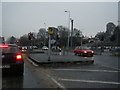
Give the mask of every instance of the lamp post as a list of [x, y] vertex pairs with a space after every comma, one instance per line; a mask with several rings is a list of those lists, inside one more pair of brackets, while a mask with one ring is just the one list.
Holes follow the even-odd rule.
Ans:
[[[68, 29], [70, 30], [70, 11], [64, 11], [68, 13]], [[70, 32], [69, 30], [68, 33], [68, 41], [67, 48], [69, 51], [69, 42]]]
[[45, 36], [44, 39], [44, 46], [46, 43], [46, 23], [44, 23], [45, 27], [45, 31], [44, 36]]
[[71, 23], [71, 50], [72, 48], [72, 43], [73, 31], [73, 21], [75, 21], [71, 18], [70, 17]]

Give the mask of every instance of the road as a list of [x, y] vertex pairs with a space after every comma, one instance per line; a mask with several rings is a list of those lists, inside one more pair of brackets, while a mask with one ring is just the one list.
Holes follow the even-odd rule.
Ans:
[[[31, 63], [25, 57], [25, 72], [23, 77], [17, 76], [4, 76], [2, 79], [2, 87], [5, 88], [63, 88], [61, 89], [68, 88], [117, 88], [119, 87], [120, 89], [120, 82], [118, 77], [120, 73], [120, 69], [118, 65], [119, 62], [118, 61], [120, 57], [110, 56], [96, 55], [94, 56], [95, 62], [94, 64], [86, 65], [75, 64], [71, 65], [65, 65], [49, 67], [44, 67], [35, 65], [37, 64]], [[79, 57], [82, 58], [88, 58], [86, 57]]]

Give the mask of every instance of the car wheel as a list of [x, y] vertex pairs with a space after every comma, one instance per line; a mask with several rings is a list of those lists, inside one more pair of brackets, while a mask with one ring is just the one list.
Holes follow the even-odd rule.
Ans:
[[76, 55], [77, 55], [77, 53], [73, 53]]
[[93, 57], [93, 55], [90, 56]]
[[83, 56], [83, 53], [80, 53], [80, 56]]

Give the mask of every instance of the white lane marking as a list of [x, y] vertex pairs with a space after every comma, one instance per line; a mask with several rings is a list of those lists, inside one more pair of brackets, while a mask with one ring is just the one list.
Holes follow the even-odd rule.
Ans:
[[38, 65], [28, 58], [26, 59], [35, 66], [37, 67]]
[[101, 65], [101, 66], [113, 69], [120, 70], [120, 69], [113, 67], [108, 66], [104, 65]]
[[86, 80], [80, 80], [68, 79], [61, 79], [63, 78], [59, 79], [59, 80], [64, 81], [69, 81], [72, 82], [70, 81], [76, 82], [80, 82], [91, 83], [95, 83], [108, 84], [116, 84], [116, 85], [120, 84], [119, 82], [110, 82], [102, 81], [98, 81]]
[[49, 78], [61, 88], [65, 90], [66, 90], [65, 87], [58, 82], [52, 77], [49, 75], [47, 75]]
[[61, 71], [59, 70], [64, 71], [85, 71], [88, 72], [86, 71], [93, 72], [120, 72], [120, 71], [116, 71], [104, 70], [93, 70], [81, 69], [51, 69], [53, 70], [57, 70]]

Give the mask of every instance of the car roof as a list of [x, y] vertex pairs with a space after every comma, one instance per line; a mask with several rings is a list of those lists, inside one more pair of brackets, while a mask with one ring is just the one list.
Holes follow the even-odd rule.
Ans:
[[5, 44], [12, 47], [17, 47], [17, 45], [15, 44]]

